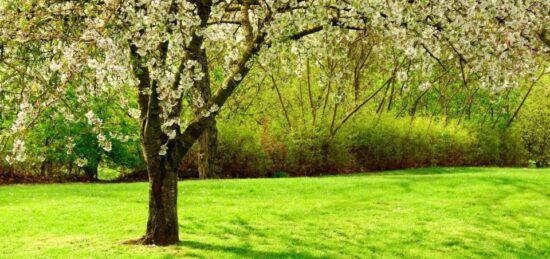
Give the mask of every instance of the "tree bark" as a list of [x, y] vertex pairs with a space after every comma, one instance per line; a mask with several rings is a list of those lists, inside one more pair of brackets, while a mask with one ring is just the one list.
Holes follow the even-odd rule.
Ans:
[[[179, 240], [179, 229], [177, 211], [177, 186], [178, 182], [177, 175], [177, 171], [179, 167], [179, 157], [181, 157], [177, 144], [172, 142], [168, 147], [166, 155], [161, 154], [162, 145], [168, 142], [168, 136], [162, 132], [160, 115], [161, 111], [159, 103], [156, 82], [152, 82], [152, 92], [148, 98], [147, 107], [147, 113], [142, 116], [142, 123], [141, 132], [142, 146], [147, 167], [149, 179], [149, 211], [146, 234], [141, 238], [131, 243], [145, 244], [166, 245], [177, 243]], [[142, 74], [145, 83], [149, 83], [147, 74]]]
[[219, 163], [218, 150], [218, 132], [214, 118], [213, 121], [204, 131], [199, 139], [198, 158], [198, 170], [200, 179], [206, 179], [219, 178], [220, 167]]
[[143, 244], [167, 245], [179, 242], [179, 229], [177, 211], [177, 172], [168, 166], [161, 160], [160, 162], [152, 162], [148, 167], [149, 183], [150, 181], [149, 192], [150, 199], [149, 202], [149, 213], [146, 233], [140, 242]]
[[[212, 118], [212, 122], [204, 130], [198, 140], [198, 160], [197, 160], [199, 176], [200, 179], [210, 179], [219, 177], [218, 143], [218, 130], [217, 130], [215, 118]], [[200, 80], [195, 83], [193, 94], [193, 99], [200, 99], [201, 102], [193, 101], [193, 110], [196, 116], [202, 115], [208, 112], [208, 107], [203, 104], [210, 102], [211, 96], [210, 80], [208, 76], [209, 72], [207, 56], [205, 50], [200, 48], [200, 45], [190, 45], [189, 50], [193, 59], [198, 61], [201, 66], [202, 72], [206, 75]], [[198, 43], [202, 44], [202, 40]]]
[[[210, 112], [210, 106], [204, 105], [210, 103], [212, 95], [209, 74], [209, 64], [206, 50], [202, 46], [204, 43], [204, 38], [201, 36], [196, 36], [188, 47], [189, 59], [199, 62], [201, 70], [204, 75], [201, 80], [195, 81], [192, 94], [194, 99], [200, 99], [200, 102], [193, 101], [193, 110], [196, 116], [200, 116]], [[204, 179], [219, 178], [218, 138], [217, 139], [218, 132], [214, 116], [213, 114], [210, 122], [198, 139], [198, 164], [199, 178]], [[202, 26], [206, 26], [211, 9], [210, 4], [206, 3], [198, 4], [199, 8], [199, 15], [201, 18]]]
[[[162, 132], [161, 125], [161, 109], [158, 97], [157, 87], [158, 82], [151, 80], [148, 68], [136, 53], [137, 49], [133, 45], [131, 49], [134, 59], [134, 72], [136, 76], [140, 81], [138, 88], [139, 92], [138, 99], [141, 111], [140, 121], [141, 125], [140, 133], [143, 156], [147, 166], [149, 181], [149, 212], [147, 225], [145, 235], [139, 239], [126, 242], [130, 244], [144, 244], [167, 245], [179, 242], [179, 229], [177, 213], [177, 172], [179, 161], [174, 161], [171, 156], [177, 155], [178, 149], [170, 146], [166, 154], [161, 155], [162, 145], [168, 141], [167, 135]], [[151, 87], [151, 94], [146, 94], [143, 90]], [[167, 49], [167, 43], [160, 45], [161, 49]]]
[[47, 160], [43, 160], [45, 161], [41, 162], [41, 168], [40, 166], [41, 176], [45, 176], [43, 177], [47, 176], [47, 169], [46, 171], [48, 162]]
[[86, 177], [91, 181], [96, 181], [98, 178], [98, 165], [96, 164], [94, 165], [88, 166], [84, 168], [84, 172]]

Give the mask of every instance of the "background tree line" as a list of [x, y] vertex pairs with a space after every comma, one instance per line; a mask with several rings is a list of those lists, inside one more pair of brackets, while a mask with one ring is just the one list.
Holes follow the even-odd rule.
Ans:
[[[358, 31], [351, 39], [320, 33], [298, 42], [288, 42], [272, 48], [271, 52], [278, 57], [254, 68], [217, 118], [217, 123], [210, 126], [187, 157], [180, 171], [180, 177], [203, 178], [232, 177], [264, 177], [294, 175], [312, 175], [431, 166], [525, 166], [531, 164], [538, 167], [547, 166], [550, 156], [548, 79], [544, 77], [546, 71], [536, 71], [532, 78], [524, 79], [519, 87], [493, 86], [476, 87], [460, 78], [460, 68], [442, 62], [438, 66], [421, 68], [422, 72], [433, 74], [432, 85], [426, 86], [416, 79], [417, 69], [411, 69], [402, 55], [391, 49], [373, 49], [386, 46], [378, 36]], [[29, 133], [27, 147], [32, 162], [13, 166], [3, 163], [1, 167], [46, 176], [82, 176], [97, 180], [99, 167], [117, 169], [126, 179], [147, 179], [137, 133], [139, 128], [132, 115], [123, 107], [110, 105], [113, 97], [99, 96], [91, 101], [98, 116], [109, 122], [108, 127], [121, 136], [114, 136], [112, 151], [108, 153], [99, 146], [94, 130], [86, 121], [87, 107], [80, 107], [77, 93], [65, 96], [64, 104], [50, 107], [44, 111], [45, 120], [36, 121], [36, 129]], [[193, 100], [221, 87], [223, 82], [222, 67], [228, 49], [222, 45], [214, 45], [208, 54], [213, 88], [190, 92], [184, 100], [196, 108], [181, 117], [190, 119], [199, 109], [200, 104]], [[0, 93], [3, 103], [1, 128], [7, 129], [16, 119], [9, 95]], [[2, 157], [7, 155], [8, 138], [1, 136]], [[132, 100], [133, 91], [120, 93], [126, 100]], [[67, 118], [65, 108], [82, 115]], [[76, 83], [72, 88], [75, 93], [79, 87]]]

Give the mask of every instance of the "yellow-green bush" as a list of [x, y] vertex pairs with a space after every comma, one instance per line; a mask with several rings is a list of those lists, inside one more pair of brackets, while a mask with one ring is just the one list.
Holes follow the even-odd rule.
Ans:
[[[525, 166], [528, 160], [518, 130], [514, 128], [501, 129], [464, 123], [459, 125], [454, 121], [446, 122], [440, 119], [419, 117], [415, 118], [396, 118], [390, 114], [379, 117], [373, 116], [362, 116], [350, 121], [331, 139], [327, 125], [304, 125], [290, 129], [282, 125], [274, 124], [264, 121], [258, 124], [235, 123], [219, 122], [219, 152], [222, 169], [222, 177], [272, 177], [278, 172], [284, 172], [294, 176], [304, 176], [433, 166]], [[187, 159], [186, 168], [195, 168], [194, 159]]]
[[535, 89], [530, 100], [522, 111], [518, 121], [521, 137], [526, 148], [529, 153], [529, 157], [532, 163], [539, 167], [548, 167], [550, 164], [550, 88], [545, 88], [541, 89]]

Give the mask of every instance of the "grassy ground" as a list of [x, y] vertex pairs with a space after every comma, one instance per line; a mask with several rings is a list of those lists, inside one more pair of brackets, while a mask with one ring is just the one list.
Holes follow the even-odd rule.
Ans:
[[147, 184], [73, 184], [0, 187], [0, 257], [72, 257], [95, 257], [112, 258], [129, 257], [272, 258], [432, 257], [495, 257], [527, 257], [550, 258], [550, 170], [498, 169], [447, 169], [435, 168], [392, 172], [385, 174], [314, 178], [197, 181], [180, 182], [180, 204], [179, 208], [181, 244], [168, 247], [152, 247], [121, 245], [122, 241], [138, 237], [144, 232], [147, 202]]

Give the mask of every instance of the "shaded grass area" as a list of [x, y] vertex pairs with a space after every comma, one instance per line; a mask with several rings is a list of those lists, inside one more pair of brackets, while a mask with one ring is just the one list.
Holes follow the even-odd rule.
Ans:
[[432, 168], [397, 171], [382, 174], [341, 177], [189, 181], [180, 182], [180, 244], [168, 247], [122, 246], [121, 241], [139, 237], [145, 230], [148, 187], [146, 183], [119, 184], [77, 184], [0, 186], [0, 257], [22, 257], [166, 258], [179, 257], [222, 258], [360, 258], [376, 256], [385, 257], [517, 257], [550, 258], [550, 170], [479, 168]]

